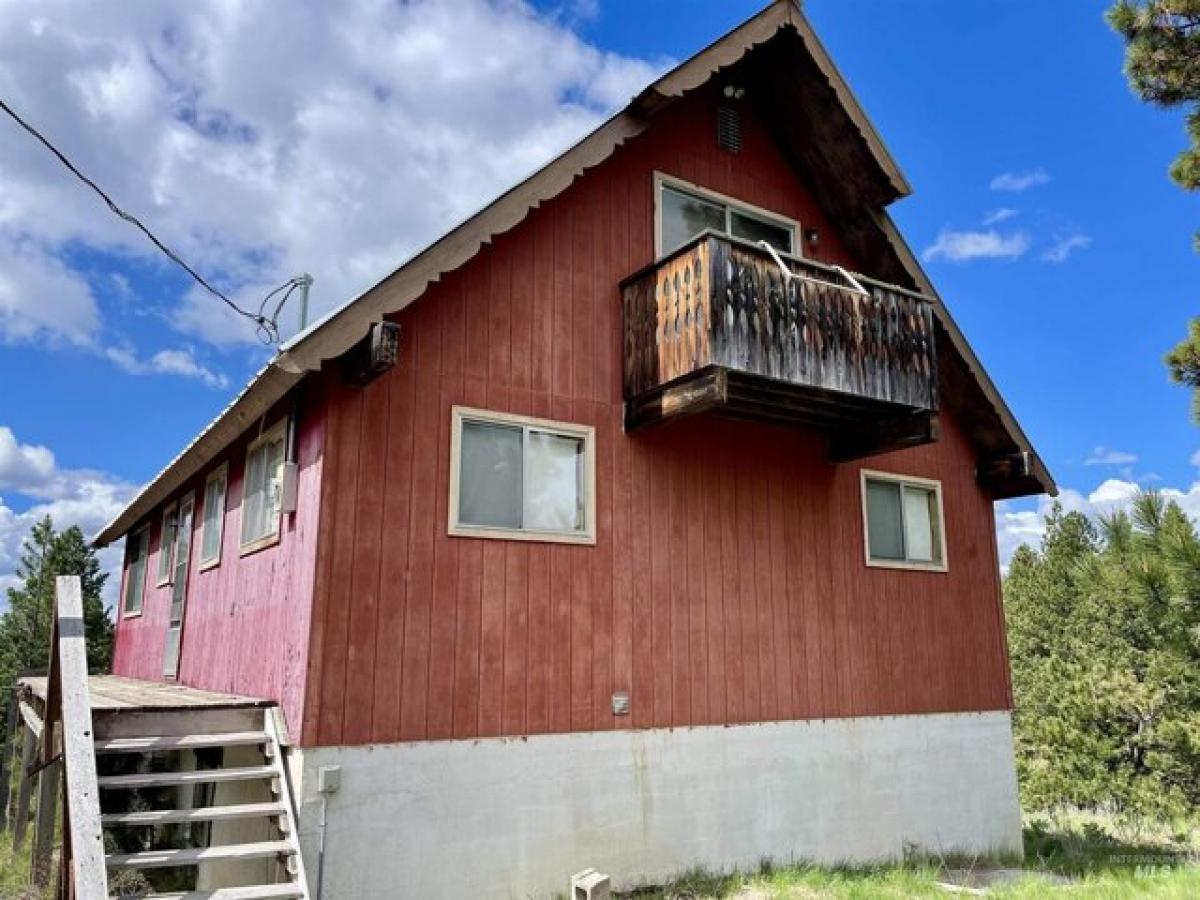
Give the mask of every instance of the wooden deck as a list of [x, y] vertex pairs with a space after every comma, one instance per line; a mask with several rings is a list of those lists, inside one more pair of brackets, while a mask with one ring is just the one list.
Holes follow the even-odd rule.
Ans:
[[[181, 711], [197, 709], [228, 709], [266, 707], [274, 704], [270, 700], [202, 690], [178, 684], [145, 681], [112, 675], [89, 676], [88, 683], [90, 705], [93, 713], [142, 710], [151, 711]], [[36, 699], [40, 708], [46, 701], [47, 677], [27, 676], [18, 680], [19, 691], [22, 695]]]

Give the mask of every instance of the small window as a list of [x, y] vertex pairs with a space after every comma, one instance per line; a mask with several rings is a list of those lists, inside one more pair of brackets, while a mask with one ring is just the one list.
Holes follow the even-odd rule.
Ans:
[[708, 228], [722, 233], [726, 231], [725, 223], [726, 211], [724, 206], [663, 185], [661, 193], [661, 208], [662, 245], [665, 252], [675, 249]]
[[150, 527], [148, 525], [130, 535], [127, 542], [125, 588], [123, 599], [123, 615], [128, 616], [141, 615], [146, 577], [150, 534]]
[[927, 569], [945, 571], [946, 564], [940, 483], [930, 480], [864, 472], [862, 482], [867, 551], [867, 561], [869, 565]]
[[214, 567], [220, 563], [223, 534], [227, 480], [227, 464], [223, 464], [209, 475], [206, 481], [203, 502], [200, 566], [201, 570]]
[[773, 222], [742, 212], [731, 210], [729, 232], [735, 237], [755, 243], [765, 241], [779, 251], [788, 253], [792, 252], [792, 229]]
[[164, 508], [162, 513], [156, 575], [156, 586], [160, 587], [171, 583], [173, 556], [175, 541], [176, 515], [176, 507], [173, 503]]
[[657, 179], [658, 187], [659, 245], [661, 254], [669, 253], [706, 230], [712, 230], [754, 243], [765, 241], [777, 250], [789, 254], [795, 252], [797, 223], [789, 219], [749, 207], [736, 201], [660, 175]]
[[453, 535], [583, 543], [594, 543], [594, 428], [457, 407], [453, 411], [449, 531]]
[[255, 440], [248, 448], [244, 477], [241, 529], [241, 548], [244, 553], [274, 544], [278, 540], [281, 514], [286, 435], [286, 419]]

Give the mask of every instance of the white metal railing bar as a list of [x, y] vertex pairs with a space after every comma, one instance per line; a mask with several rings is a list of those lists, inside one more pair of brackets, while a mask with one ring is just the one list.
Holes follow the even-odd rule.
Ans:
[[[850, 285], [840, 285], [800, 272], [793, 271], [783, 260], [776, 248], [765, 240], [759, 240], [755, 246], [766, 251], [773, 259], [786, 281], [792, 279], [838, 288], [842, 290], [849, 290], [864, 296], [871, 296], [869, 292], [864, 288], [854, 276], [841, 266], [833, 265], [823, 267], [839, 273]], [[813, 261], [805, 260], [806, 265]]]

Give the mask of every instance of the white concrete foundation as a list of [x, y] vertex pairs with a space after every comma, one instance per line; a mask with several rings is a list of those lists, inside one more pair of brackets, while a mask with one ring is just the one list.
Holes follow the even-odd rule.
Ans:
[[430, 742], [294, 751], [292, 762], [300, 803], [300, 833], [311, 885], [315, 894], [320, 797], [316, 791], [319, 766], [341, 765], [340, 789], [329, 797], [322, 900], [361, 898], [546, 898], [565, 892], [571, 875], [590, 866], [612, 875], [615, 889], [662, 881], [693, 866], [717, 870], [757, 867], [761, 861], [865, 862], [899, 857], [909, 850], [933, 852], [1021, 852], [1021, 830], [1010, 720], [1007, 711], [538, 736], [522, 739]]

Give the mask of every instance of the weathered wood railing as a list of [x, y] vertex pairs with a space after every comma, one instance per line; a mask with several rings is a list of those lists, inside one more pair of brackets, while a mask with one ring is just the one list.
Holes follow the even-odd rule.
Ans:
[[22, 845], [35, 781], [37, 793], [32, 872], [35, 882], [42, 885], [49, 879], [49, 864], [56, 837], [55, 820], [60, 790], [64, 798], [57, 896], [66, 900], [106, 900], [108, 893], [88, 685], [88, 675], [80, 577], [72, 576], [57, 578], [55, 614], [52, 623], [50, 662], [44, 702], [40, 710], [33, 708], [32, 697], [14, 694], [9, 709], [4, 757], [8, 763], [17, 726], [22, 730], [21, 770], [11, 824], [16, 848]]
[[925, 298], [901, 288], [863, 279], [864, 293], [840, 270], [792, 257], [781, 259], [797, 277], [787, 277], [767, 250], [709, 231], [622, 283], [624, 320], [624, 390], [627, 401], [713, 365], [783, 382], [923, 411], [937, 409], [937, 374], [932, 307]]

